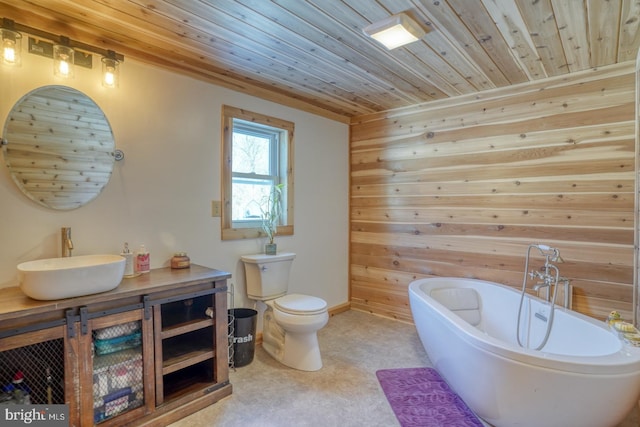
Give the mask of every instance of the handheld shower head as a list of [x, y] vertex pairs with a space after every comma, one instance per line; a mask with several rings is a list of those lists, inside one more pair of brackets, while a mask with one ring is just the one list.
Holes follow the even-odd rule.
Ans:
[[530, 248], [534, 248], [538, 249], [538, 250], [542, 256], [553, 256], [557, 254], [558, 250], [547, 245], [541, 244], [532, 244], [531, 243]]
[[559, 263], [563, 263], [564, 261], [560, 255], [559, 250], [556, 248], [551, 247], [547, 245], [541, 244], [531, 244], [528, 248], [537, 248], [541, 255], [547, 259], [547, 261], [555, 262]]

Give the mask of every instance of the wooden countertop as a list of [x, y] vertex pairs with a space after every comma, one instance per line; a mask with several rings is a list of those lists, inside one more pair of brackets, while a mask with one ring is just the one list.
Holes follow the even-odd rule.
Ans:
[[188, 269], [177, 269], [165, 268], [153, 269], [148, 273], [132, 278], [124, 278], [116, 288], [110, 291], [86, 296], [48, 301], [39, 301], [26, 296], [18, 287], [0, 288], [0, 321], [18, 316], [37, 314], [55, 310], [59, 310], [134, 296], [173, 289], [177, 285], [186, 285], [225, 280], [231, 277], [230, 273], [193, 264]]

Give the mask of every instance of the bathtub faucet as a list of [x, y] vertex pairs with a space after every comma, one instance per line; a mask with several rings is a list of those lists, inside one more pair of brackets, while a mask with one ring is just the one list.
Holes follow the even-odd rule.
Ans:
[[[550, 261], [558, 261], [562, 262], [559, 253], [557, 249], [545, 246], [544, 249], [538, 248], [545, 258], [545, 262], [543, 268], [539, 271], [534, 270], [529, 273], [530, 279], [537, 279], [541, 280], [534, 285], [533, 290], [537, 292], [540, 289], [544, 287], [549, 287], [553, 285], [557, 285], [559, 278], [559, 269]], [[542, 246], [541, 244], [536, 246]]]
[[[551, 298], [547, 298], [549, 305], [549, 314], [548, 318], [544, 319], [547, 324], [546, 331], [541, 343], [534, 350], [540, 350], [545, 346], [549, 337], [553, 323], [558, 284], [560, 279], [559, 270], [553, 263], [559, 263], [563, 262], [558, 249], [542, 244], [530, 244], [527, 249], [525, 260], [525, 265], [523, 278], [522, 289], [518, 311], [516, 330], [518, 344], [524, 348], [524, 344], [520, 338], [521, 328], [521, 317], [523, 317], [523, 304], [527, 286], [527, 275], [532, 279], [538, 280], [532, 289], [537, 292], [542, 288], [547, 288], [547, 295], [550, 293], [549, 290], [553, 285], [554, 290]], [[542, 269], [529, 271], [530, 251], [535, 247], [546, 260]], [[564, 279], [566, 282], [568, 287], [568, 280]]]
[[533, 271], [529, 273], [529, 274], [532, 280], [533, 279], [537, 278], [541, 280], [537, 282], [536, 283], [533, 287], [533, 290], [537, 292], [538, 291], [542, 288], [548, 287], [551, 286], [550, 276], [546, 276], [542, 273], [537, 271]]
[[540, 280], [533, 286], [533, 290], [537, 292], [541, 288], [549, 287], [555, 283], [555, 276], [549, 273], [550, 268], [551, 269], [556, 267], [550, 264], [547, 266], [545, 266], [545, 272], [537, 271], [530, 271], [529, 275], [531, 279], [536, 279], [536, 278]]
[[[539, 279], [543, 282], [535, 284], [534, 290], [538, 290], [542, 287], [548, 287], [557, 283], [559, 276], [559, 270], [553, 263], [562, 263], [563, 261], [557, 248], [554, 248], [547, 245], [539, 244], [531, 244], [528, 249], [536, 248], [545, 259], [545, 263], [541, 271], [531, 271], [529, 275], [531, 279]], [[529, 255], [529, 250], [527, 256]]]

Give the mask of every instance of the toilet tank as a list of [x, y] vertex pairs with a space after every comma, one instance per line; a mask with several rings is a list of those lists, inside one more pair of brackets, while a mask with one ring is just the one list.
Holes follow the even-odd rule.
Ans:
[[286, 294], [288, 289], [289, 274], [292, 263], [295, 257], [295, 253], [279, 253], [281, 254], [271, 255], [259, 254], [242, 256], [241, 259], [244, 262], [245, 269], [247, 294], [250, 299], [259, 300], [269, 300], [277, 298]]

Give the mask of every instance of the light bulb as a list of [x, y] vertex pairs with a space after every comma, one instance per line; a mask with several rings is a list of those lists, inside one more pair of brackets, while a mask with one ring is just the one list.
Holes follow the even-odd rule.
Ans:
[[70, 71], [69, 67], [69, 63], [66, 60], [62, 59], [59, 64], [59, 73], [64, 76], [68, 76]]
[[115, 82], [115, 76], [113, 71], [115, 71], [112, 69], [108, 69], [105, 74], [104, 77], [104, 83], [108, 86], [113, 86]]
[[10, 63], [11, 64], [15, 63], [16, 58], [15, 47], [11, 45], [12, 44], [8, 42], [4, 44], [3, 53], [3, 58], [6, 63]]

